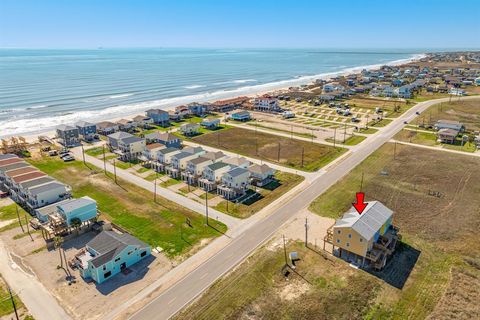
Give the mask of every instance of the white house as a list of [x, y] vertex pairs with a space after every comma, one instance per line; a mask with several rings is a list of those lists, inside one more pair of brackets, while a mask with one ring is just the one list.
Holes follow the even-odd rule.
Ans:
[[268, 95], [264, 95], [264, 96], [257, 98], [254, 99], [254, 109], [258, 111], [267, 112], [277, 112], [281, 110], [280, 106], [279, 106], [277, 98], [274, 98]]
[[208, 191], [211, 191], [215, 189], [217, 184], [221, 181], [221, 178], [223, 174], [231, 169], [230, 165], [221, 161], [214, 163], [209, 165], [205, 167], [203, 173], [202, 178], [199, 179], [199, 186]]
[[217, 187], [217, 193], [227, 199], [232, 199], [244, 194], [249, 184], [250, 172], [246, 169], [237, 167], [225, 172], [222, 176], [221, 181], [221, 185]]

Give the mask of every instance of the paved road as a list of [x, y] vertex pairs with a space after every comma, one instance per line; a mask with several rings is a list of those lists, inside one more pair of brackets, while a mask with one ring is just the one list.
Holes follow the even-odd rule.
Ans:
[[187, 305], [198, 296], [219, 278], [237, 265], [259, 246], [270, 238], [284, 223], [310, 204], [316, 198], [358, 165], [362, 161], [391, 138], [405, 126], [404, 121], [409, 122], [415, 118], [415, 112], [422, 112], [432, 105], [441, 102], [447, 102], [448, 98], [423, 102], [416, 105], [377, 133], [372, 135], [359, 145], [351, 149], [352, 154], [323, 174], [309, 186], [287, 203], [265, 218], [257, 222], [244, 232], [237, 236], [223, 249], [161, 294], [148, 304], [134, 314], [131, 318], [135, 320], [166, 319], [170, 318]]
[[[158, 195], [181, 205], [187, 208], [205, 216], [206, 212], [205, 209], [205, 205], [174, 192], [166, 188], [161, 187], [157, 185], [156, 192]], [[155, 190], [153, 182], [148, 181], [127, 171], [117, 167], [116, 172], [118, 177], [123, 179], [153, 193]], [[209, 217], [214, 219], [218, 217], [218, 220], [227, 225], [229, 229], [237, 225], [241, 220], [211, 208], [208, 209]], [[103, 160], [85, 154], [85, 160], [99, 168], [103, 168], [104, 166]], [[71, 149], [77, 160], [82, 160], [82, 152], [80, 147]], [[107, 171], [113, 174], [114, 166], [107, 162], [106, 167]]]

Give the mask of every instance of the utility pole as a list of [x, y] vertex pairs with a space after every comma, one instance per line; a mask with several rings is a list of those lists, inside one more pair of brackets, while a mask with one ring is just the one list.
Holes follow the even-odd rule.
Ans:
[[16, 210], [17, 217], [21, 228], [22, 229], [22, 233], [24, 233], [25, 232], [20, 218], [18, 207], [17, 203], [15, 206]]
[[293, 139], [293, 125], [291, 125], [291, 139]]
[[258, 145], [257, 130], [257, 123], [255, 120], [255, 144], [256, 152], [256, 156], [258, 156]]
[[157, 191], [156, 193], [157, 185], [157, 175], [154, 180], [154, 201], [156, 204], [156, 199]]
[[[206, 189], [205, 194], [205, 205], [206, 219], [206, 223], [207, 227], [209, 225], [208, 208], [208, 192]], [[228, 204], [228, 199], [226, 200], [227, 202]]]
[[15, 315], [17, 320], [19, 320], [19, 316], [17, 311], [16, 306], [11, 290], [10, 286], [7, 283], [7, 286], [10, 297], [14, 311]]
[[114, 173], [114, 180], [117, 185], [117, 181], [116, 168], [116, 163], [115, 159], [113, 159]]
[[85, 157], [85, 153], [83, 144], [81, 144], [82, 154], [83, 162], [85, 166], [86, 164]]
[[360, 187], [360, 191], [364, 190], [363, 189], [364, 174], [364, 172], [362, 172], [361, 181]]
[[302, 169], [304, 165], [304, 147], [302, 147], [302, 151], [301, 164]]
[[32, 243], [34, 240], [30, 232], [29, 227], [29, 223], [26, 211], [25, 214], [25, 221], [28, 235], [30, 236]]
[[104, 170], [104, 174], [107, 175], [106, 164], [105, 148], [104, 144], [102, 147], [103, 151], [103, 156]]
[[346, 138], [346, 131], [347, 125], [345, 122], [344, 127], [344, 131], [343, 140], [343, 144], [345, 144]]
[[285, 265], [288, 265], [287, 253], [286, 249], [285, 236], [284, 234], [283, 237], [283, 243], [284, 251]]
[[333, 144], [335, 145], [333, 145], [335, 149], [336, 143], [336, 126], [334, 129], [334, 135]]
[[395, 140], [394, 147], [394, 157], [393, 157], [395, 161], [396, 157], [396, 151], [397, 143]]
[[281, 145], [280, 147], [280, 142], [278, 143], [278, 147], [277, 162], [281, 161], [280, 160], [280, 151]]
[[306, 216], [305, 221], [305, 247], [308, 247], [308, 219]]

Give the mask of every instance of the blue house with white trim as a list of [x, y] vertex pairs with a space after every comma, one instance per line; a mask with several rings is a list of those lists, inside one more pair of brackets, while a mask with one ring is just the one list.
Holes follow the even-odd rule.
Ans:
[[151, 249], [148, 245], [127, 233], [120, 234], [113, 231], [103, 231], [86, 244], [84, 253], [76, 256], [76, 263], [79, 268], [81, 276], [87, 280], [91, 279], [100, 284], [107, 280], [143, 259], [151, 255]]

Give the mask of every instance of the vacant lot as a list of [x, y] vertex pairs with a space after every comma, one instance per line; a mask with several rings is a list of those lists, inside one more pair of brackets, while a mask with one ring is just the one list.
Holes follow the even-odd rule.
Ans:
[[[411, 318], [424, 318], [436, 308], [442, 308], [438, 302], [444, 294], [455, 295], [455, 300], [449, 300], [450, 306], [441, 305], [451, 311], [469, 304], [469, 313], [457, 314], [455, 318], [461, 319], [476, 318], [480, 313], [479, 309], [471, 310], [471, 299], [461, 293], [472, 288], [467, 288], [465, 279], [469, 277], [478, 278], [480, 274], [480, 245], [477, 240], [476, 233], [480, 225], [480, 213], [478, 209], [480, 205], [480, 181], [476, 176], [480, 162], [477, 158], [421, 149], [409, 146], [397, 145], [395, 160], [393, 156], [394, 144], [387, 144], [381, 148], [338, 183], [311, 204], [310, 209], [322, 215], [339, 218], [350, 206], [354, 199], [355, 192], [359, 191], [363, 173], [363, 189], [367, 200], [379, 200], [395, 211], [394, 223], [400, 227], [404, 243], [419, 251], [419, 258], [403, 290], [391, 290], [393, 296], [376, 307], [375, 315], [400, 315]], [[471, 295], [478, 296], [480, 288], [476, 287]]]
[[[266, 160], [290, 167], [306, 171], [316, 171], [344, 153], [346, 149], [333, 147], [274, 135], [235, 127], [216, 134], [206, 134], [193, 138], [195, 142], [215, 147], [247, 156]], [[303, 154], [303, 167], [302, 164], [302, 152]]]
[[227, 200], [224, 200], [214, 207], [218, 210], [239, 218], [246, 218], [259, 211], [290, 190], [304, 180], [304, 177], [290, 173], [278, 172], [275, 175], [276, 180], [261, 188], [257, 187], [257, 194], [250, 199], [242, 203], [236, 204], [228, 201], [228, 211], [227, 208]]
[[196, 303], [175, 318], [178, 319], [334, 319], [358, 319], [364, 317], [380, 285], [380, 281], [373, 279], [365, 273], [356, 271], [340, 260], [329, 260], [306, 248], [301, 243], [289, 243], [287, 252], [297, 251], [301, 260], [297, 262], [295, 273], [291, 270], [287, 281], [282, 274], [282, 268], [285, 264], [283, 250], [279, 248], [272, 250], [263, 247], [228, 276], [215, 283]]
[[480, 99], [455, 101], [455, 98], [452, 98], [452, 102], [447, 102], [434, 105], [424, 112], [419, 115], [418, 118], [419, 123], [432, 124], [432, 125], [439, 120], [450, 120], [459, 121], [465, 125], [468, 131], [476, 131], [480, 130]]
[[[66, 163], [56, 158], [36, 158], [29, 161], [39, 169], [72, 186], [74, 197], [80, 197], [86, 195], [96, 200], [100, 211], [105, 218], [121, 226], [140, 239], [153, 246], [159, 246], [163, 248], [168, 256], [172, 257], [186, 252], [203, 239], [216, 237], [226, 230], [226, 226], [211, 219], [214, 228], [204, 226], [205, 219], [200, 215], [157, 195], [157, 202], [153, 203], [153, 194], [134, 185], [120, 179], [116, 185], [110, 177], [106, 177], [101, 170], [90, 165], [92, 171], [78, 161]], [[188, 217], [192, 223], [192, 227], [186, 227], [185, 222]]]

